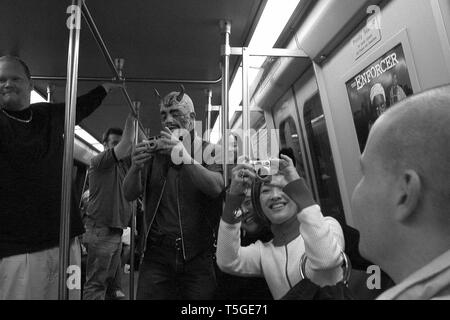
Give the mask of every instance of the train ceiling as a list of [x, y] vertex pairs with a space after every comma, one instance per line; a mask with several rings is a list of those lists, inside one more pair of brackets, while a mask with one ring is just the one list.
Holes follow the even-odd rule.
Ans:
[[[113, 58], [120, 57], [125, 59], [124, 75], [127, 78], [177, 79], [217, 81], [221, 77], [220, 62], [220, 48], [222, 41], [218, 22], [223, 19], [231, 20], [232, 28], [230, 42], [232, 46], [247, 46], [267, 0], [133, 0], [127, 1], [105, 0], [86, 0], [87, 6]], [[67, 58], [69, 31], [65, 24], [69, 16], [66, 12], [67, 7], [72, 4], [70, 0], [2, 0], [0, 11], [0, 55], [11, 54], [19, 56], [28, 63], [33, 76], [65, 76], [67, 71]], [[128, 112], [122, 93], [118, 92], [108, 96], [101, 107], [81, 125], [95, 137], [100, 138], [103, 131], [112, 126], [122, 126]], [[154, 87], [162, 94], [178, 89], [176, 84], [128, 83], [127, 88], [132, 99], [143, 102], [141, 113], [143, 125], [150, 128], [153, 135], [160, 131], [159, 110], [153, 92]], [[83, 20], [81, 30], [79, 72], [79, 77], [103, 77], [112, 78], [113, 74], [100, 51], [87, 25]], [[213, 104], [221, 104], [221, 82], [215, 84], [185, 85], [189, 95], [193, 98], [199, 120], [205, 120], [206, 89], [213, 89]], [[50, 81], [56, 87], [55, 100], [60, 102], [64, 101], [65, 81]], [[78, 93], [84, 93], [95, 86], [96, 82], [79, 82]], [[36, 88], [43, 93], [49, 81], [35, 81]], [[232, 70], [237, 68], [238, 62], [236, 58], [232, 58], [231, 63]]]

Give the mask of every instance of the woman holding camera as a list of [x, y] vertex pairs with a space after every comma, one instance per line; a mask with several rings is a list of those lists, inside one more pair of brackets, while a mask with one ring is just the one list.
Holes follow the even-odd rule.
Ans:
[[[225, 272], [236, 275], [252, 277], [264, 277], [275, 300], [280, 299], [302, 280], [300, 263], [303, 255], [306, 254], [305, 276], [319, 286], [334, 285], [342, 278], [342, 253], [344, 249], [344, 239], [342, 230], [338, 222], [332, 218], [323, 216], [319, 206], [315, 202], [304, 180], [298, 174], [291, 159], [285, 155], [281, 155], [278, 173], [263, 181], [257, 176], [252, 166], [248, 164], [240, 164], [233, 169], [231, 186], [227, 194], [226, 203], [219, 229], [217, 252], [217, 262], [220, 269]], [[256, 211], [271, 228], [274, 238], [271, 242], [265, 243], [259, 241], [247, 247], [241, 247], [240, 238], [240, 225], [239, 208], [249, 187], [251, 188], [253, 205]]]

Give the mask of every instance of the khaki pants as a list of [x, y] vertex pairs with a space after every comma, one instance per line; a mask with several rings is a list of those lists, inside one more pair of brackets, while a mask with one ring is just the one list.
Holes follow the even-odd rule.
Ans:
[[[59, 247], [28, 254], [23, 254], [0, 259], [0, 300], [58, 300], [59, 257]], [[70, 251], [70, 260], [69, 265], [81, 267], [81, 250], [79, 240], [76, 238], [71, 240]], [[69, 300], [80, 300], [81, 296], [81, 289], [71, 289], [69, 292]]]

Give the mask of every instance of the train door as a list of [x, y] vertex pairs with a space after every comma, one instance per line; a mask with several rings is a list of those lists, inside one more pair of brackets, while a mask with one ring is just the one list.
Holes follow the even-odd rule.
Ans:
[[303, 139], [305, 147], [305, 159], [308, 161], [306, 166], [310, 171], [317, 201], [321, 205], [324, 215], [332, 216], [342, 223], [345, 223], [345, 217], [335, 168], [334, 161], [324, 115], [317, 86], [312, 68], [307, 71], [303, 77], [294, 84], [292, 89], [293, 95], [293, 102], [295, 106], [295, 113]]
[[335, 217], [340, 222], [345, 221], [345, 217], [337, 181], [337, 177], [332, 153], [323, 110], [318, 91], [309, 97], [303, 106], [303, 119], [310, 153], [311, 165], [315, 174], [320, 202], [324, 214]]

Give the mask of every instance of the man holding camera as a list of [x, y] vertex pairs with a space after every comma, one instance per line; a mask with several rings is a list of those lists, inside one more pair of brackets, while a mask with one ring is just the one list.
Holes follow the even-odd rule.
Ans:
[[197, 162], [193, 155], [202, 153], [206, 148], [211, 149], [210, 145], [195, 134], [195, 112], [193, 102], [182, 88], [181, 92], [172, 92], [159, 102], [162, 127], [161, 137], [154, 143], [143, 142], [137, 145], [132, 158], [132, 166], [125, 179], [123, 188], [126, 199], [132, 201], [144, 193], [145, 215], [141, 247], [145, 253], [141, 264], [137, 295], [137, 299], [193, 299], [205, 300], [213, 298], [216, 285], [214, 269], [213, 250], [214, 236], [221, 213], [222, 205], [221, 194], [224, 186], [220, 165], [206, 165], [206, 161]]

